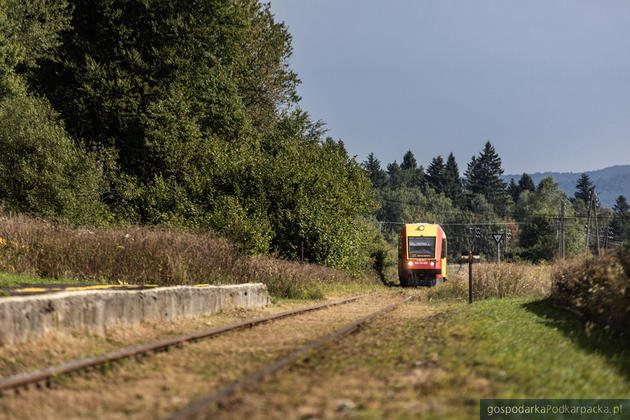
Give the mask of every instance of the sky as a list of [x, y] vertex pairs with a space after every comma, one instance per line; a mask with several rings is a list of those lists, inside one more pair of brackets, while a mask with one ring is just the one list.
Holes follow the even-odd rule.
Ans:
[[489, 139], [502, 159], [505, 174], [553, 171], [580, 172], [620, 164], [630, 164], [630, 1], [624, 0], [390, 0], [270, 0], [277, 21], [284, 21], [293, 37], [293, 53], [290, 64], [302, 81], [298, 91], [302, 99], [300, 105], [313, 119], [326, 121], [329, 135], [344, 142], [349, 153], [362, 162], [371, 151], [385, 164], [395, 160], [400, 162], [406, 150], [412, 150], [420, 164], [426, 167], [434, 156], [454, 153], [462, 173], [473, 155], [477, 155]]

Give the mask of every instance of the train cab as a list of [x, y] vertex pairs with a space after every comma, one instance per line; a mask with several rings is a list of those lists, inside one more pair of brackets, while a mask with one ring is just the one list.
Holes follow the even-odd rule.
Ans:
[[406, 224], [401, 231], [398, 247], [398, 267], [399, 279], [401, 286], [434, 286], [447, 279], [447, 239], [442, 227], [436, 224], [418, 223], [414, 224]]

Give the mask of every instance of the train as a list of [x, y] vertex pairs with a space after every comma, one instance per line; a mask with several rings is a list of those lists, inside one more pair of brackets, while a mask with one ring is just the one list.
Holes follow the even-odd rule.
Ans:
[[404, 287], [411, 286], [434, 286], [447, 280], [447, 237], [442, 227], [437, 224], [421, 223], [405, 224], [400, 233], [400, 239], [398, 243], [398, 271], [400, 284]]

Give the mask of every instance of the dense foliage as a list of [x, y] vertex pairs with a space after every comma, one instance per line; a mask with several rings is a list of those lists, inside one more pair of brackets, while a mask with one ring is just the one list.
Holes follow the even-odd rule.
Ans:
[[[76, 0], [72, 2], [45, 0], [0, 0], [0, 205], [8, 210], [59, 218], [73, 223], [99, 225], [134, 224], [174, 226], [195, 230], [214, 230], [250, 252], [316, 262], [357, 272], [373, 263], [384, 266], [383, 236], [391, 239], [400, 223], [415, 221], [439, 222], [448, 229], [451, 256], [472, 248], [492, 257], [497, 249], [491, 233], [505, 233], [504, 254], [537, 261], [555, 258], [558, 243], [556, 219], [561, 202], [570, 202], [551, 179], [543, 179], [537, 187], [527, 174], [505, 186], [500, 157], [490, 142], [466, 166], [463, 179], [454, 155], [433, 157], [425, 171], [411, 150], [384, 168], [372, 153], [361, 166], [347, 154], [342, 142], [325, 137], [324, 123], [312, 121], [299, 106], [298, 77], [287, 64], [292, 51], [291, 36], [284, 23], [276, 22], [268, 4], [255, 0]], [[599, 215], [602, 230], [590, 238], [604, 238], [606, 245], [630, 236], [627, 202], [620, 196], [614, 211], [598, 208], [594, 187], [584, 175], [566, 211], [565, 234], [568, 254], [583, 250], [585, 214]]]
[[[492, 234], [502, 234], [501, 251], [504, 257], [522, 259], [538, 262], [552, 260], [558, 255], [560, 235], [560, 213], [563, 201], [565, 203], [564, 238], [566, 256], [577, 254], [585, 250], [585, 225], [589, 219], [588, 203], [590, 203], [591, 234], [589, 238], [589, 249], [597, 253], [597, 238], [601, 248], [611, 247], [630, 236], [630, 208], [622, 195], [613, 210], [598, 208], [595, 189], [587, 175], [583, 175], [577, 185], [575, 198], [570, 200], [558, 187], [551, 177], [543, 178], [536, 186], [529, 174], [523, 174], [518, 183], [512, 179], [507, 186], [501, 177], [503, 171], [500, 157], [489, 141], [478, 155], [473, 156], [467, 166], [464, 178], [460, 178], [458, 167], [452, 152], [445, 163], [442, 156], [433, 157], [425, 172], [410, 151], [405, 154], [402, 166], [394, 162], [387, 165], [387, 171], [383, 171], [377, 158], [371, 153], [363, 164], [371, 179], [381, 204], [377, 217], [390, 241], [394, 242], [401, 223], [434, 222], [443, 225], [449, 239], [449, 255], [456, 257], [469, 250], [478, 251], [488, 259], [496, 259], [497, 247]], [[589, 202], [588, 195], [592, 193], [594, 198]], [[596, 225], [600, 230], [595, 233]], [[598, 220], [594, 223], [596, 213]]]
[[630, 290], [628, 286], [630, 282], [630, 244], [625, 244], [603, 258], [589, 258], [570, 262], [563, 265], [554, 275], [551, 298], [558, 305], [568, 308], [577, 313], [587, 321], [587, 327], [592, 328], [596, 326], [613, 329], [623, 335], [627, 335], [630, 330]]
[[2, 0], [0, 8], [0, 203], [9, 210], [59, 217], [73, 222], [96, 224], [157, 224], [218, 231], [251, 252], [274, 254], [297, 259], [303, 246], [307, 260], [356, 271], [369, 264], [376, 230], [364, 221], [375, 205], [365, 171], [347, 155], [342, 143], [323, 137], [325, 130], [298, 108], [297, 76], [287, 65], [292, 51], [291, 36], [283, 23], [276, 22], [268, 6], [256, 0], [202, 0], [197, 2], [162, 0], [75, 0], [70, 7], [66, 2], [41, 0]]

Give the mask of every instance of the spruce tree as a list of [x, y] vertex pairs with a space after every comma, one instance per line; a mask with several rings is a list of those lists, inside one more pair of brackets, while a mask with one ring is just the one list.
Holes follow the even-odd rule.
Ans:
[[446, 174], [445, 173], [446, 168], [443, 160], [442, 156], [438, 156], [433, 158], [430, 164], [427, 169], [427, 180], [429, 184], [437, 193], [444, 192]]
[[519, 189], [519, 193], [525, 191], [530, 191], [532, 192], [536, 190], [536, 188], [535, 184], [533, 180], [527, 173], [523, 173], [520, 180], [519, 181], [518, 185]]
[[414, 155], [411, 150], [408, 150], [403, 157], [403, 160], [400, 166], [401, 170], [407, 170], [416, 169], [417, 167], [417, 162]]
[[619, 195], [613, 208], [614, 215], [611, 224], [613, 238], [618, 241], [622, 241], [630, 239], [630, 207], [624, 195]]
[[402, 172], [400, 167], [396, 161], [395, 161], [387, 165], [387, 172], [389, 184], [391, 188], [398, 188], [402, 186], [403, 181], [403, 177]]
[[622, 195], [619, 195], [617, 199], [613, 208], [615, 215], [620, 216], [626, 216], [629, 214], [630, 210], [630, 205], [628, 205], [626, 197]]
[[375, 188], [380, 189], [384, 187], [387, 180], [387, 176], [385, 172], [381, 167], [381, 163], [374, 155], [374, 153], [370, 153], [367, 158], [363, 163], [363, 168], [368, 172], [368, 176], [372, 183]]
[[594, 187], [592, 183], [588, 174], [582, 173], [576, 184], [576, 191], [574, 195], [575, 200], [581, 200], [587, 204], [590, 198], [591, 190]]
[[461, 202], [462, 192], [462, 184], [457, 163], [453, 154], [454, 153], [450, 153], [447, 159], [444, 172], [444, 186], [443, 190], [447, 197], [451, 199], [453, 203], [458, 204]]
[[403, 157], [403, 160], [400, 166], [402, 179], [402, 183], [406, 186], [412, 188], [423, 188], [425, 183], [424, 174], [424, 170], [422, 166], [418, 166], [417, 161], [413, 153], [409, 149]]
[[510, 195], [515, 203], [517, 202], [521, 191], [519, 187], [515, 182], [513, 178], [511, 178], [508, 186], [507, 189], [508, 194]]
[[473, 195], [478, 194], [482, 195], [491, 203], [495, 206], [495, 209], [500, 207], [501, 201], [505, 199], [505, 184], [500, 177], [504, 171], [501, 167], [501, 159], [489, 141], [485, 145], [483, 150], [477, 158], [473, 156], [469, 164], [465, 173], [466, 179], [466, 188], [469, 194]]

